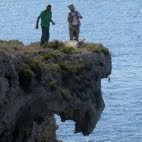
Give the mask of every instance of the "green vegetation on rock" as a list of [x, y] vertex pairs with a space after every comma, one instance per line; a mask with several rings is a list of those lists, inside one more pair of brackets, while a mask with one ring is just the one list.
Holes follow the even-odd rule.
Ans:
[[105, 55], [109, 55], [110, 53], [108, 49], [101, 44], [85, 43], [83, 46], [83, 48], [89, 49], [91, 51], [95, 53], [104, 53]]
[[65, 100], [70, 100], [71, 99], [71, 95], [69, 90], [68, 89], [62, 88], [61, 90], [61, 94]]
[[84, 63], [78, 60], [79, 61], [77, 61], [74, 63], [69, 63], [64, 61], [60, 62], [59, 63], [60, 66], [62, 70], [64, 70], [74, 73], [78, 73], [76, 74], [80, 73], [79, 74], [85, 70], [86, 68], [87, 70], [87, 65]]
[[39, 80], [41, 79], [42, 71], [43, 69], [44, 71], [45, 66], [44, 68], [44, 64], [39, 60], [34, 58], [31, 60], [30, 59], [30, 64], [29, 62], [31, 70], [35, 73], [36, 78]]
[[59, 49], [60, 51], [66, 54], [70, 54], [74, 52], [72, 51], [76, 50], [72, 47], [63, 47]]
[[61, 69], [59, 65], [55, 63], [50, 63], [46, 65], [45, 64], [47, 71], [55, 72], [57, 72], [61, 71]]
[[23, 88], [25, 91], [29, 91], [30, 86], [31, 82], [35, 77], [35, 74], [28, 65], [24, 64], [23, 64], [20, 70], [19, 75], [19, 80], [20, 84]]
[[27, 80], [32, 80], [35, 76], [35, 74], [34, 73], [28, 65], [23, 65], [21, 69], [21, 72], [20, 72], [24, 78], [29, 79]]
[[52, 53], [48, 53], [46, 54], [45, 54], [41, 57], [45, 60], [52, 59], [57, 59], [57, 55]]
[[55, 91], [57, 88], [57, 81], [55, 80], [53, 80], [49, 82], [49, 84], [51, 91]]
[[48, 43], [47, 48], [58, 49], [64, 47], [66, 45], [64, 43], [57, 40], [55, 40], [53, 41]]
[[41, 55], [39, 55], [33, 58], [32, 60], [35, 61], [42, 61], [40, 62], [45, 61], [51, 59], [57, 59], [58, 57], [58, 55], [53, 53], [44, 53]]

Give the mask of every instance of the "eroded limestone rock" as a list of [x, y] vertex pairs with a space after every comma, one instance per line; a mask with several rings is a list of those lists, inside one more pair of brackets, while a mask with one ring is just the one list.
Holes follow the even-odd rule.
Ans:
[[[0, 41], [0, 142], [57, 142], [56, 133], [57, 126], [54, 119], [54, 114], [58, 114], [61, 118], [62, 121], [71, 120], [75, 121], [75, 132], [81, 132], [85, 135], [89, 135], [95, 127], [105, 106], [101, 92], [101, 79], [106, 78], [111, 74], [111, 55], [102, 49], [100, 50], [92, 50], [85, 48], [77, 49], [75, 50], [63, 48], [59, 49], [49, 48], [41, 48], [38, 44], [34, 44], [24, 47], [20, 42], [16, 42], [16, 46], [4, 41]], [[94, 47], [98, 48], [99, 44], [95, 44]], [[5, 47], [9, 45], [11, 47]]]

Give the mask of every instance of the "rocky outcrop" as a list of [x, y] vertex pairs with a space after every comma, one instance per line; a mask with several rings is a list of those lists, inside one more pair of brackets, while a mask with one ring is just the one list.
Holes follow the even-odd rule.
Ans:
[[51, 42], [46, 48], [42, 48], [36, 43], [25, 47], [21, 42], [15, 41], [0, 41], [0, 142], [57, 142], [56, 135], [57, 126], [54, 117], [54, 113], [60, 116], [62, 121], [71, 120], [75, 121], [75, 132], [81, 132], [85, 135], [89, 135], [95, 127], [105, 106], [101, 92], [101, 79], [109, 76], [111, 72], [111, 56], [108, 50], [99, 44], [85, 44], [84, 47], [77, 49], [70, 47], [66, 47], [62, 42]]

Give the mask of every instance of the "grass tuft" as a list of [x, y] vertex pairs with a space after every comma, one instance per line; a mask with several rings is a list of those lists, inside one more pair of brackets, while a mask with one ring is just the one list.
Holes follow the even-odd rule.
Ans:
[[105, 55], [109, 55], [110, 53], [108, 49], [101, 44], [85, 43], [83, 47], [84, 48], [86, 48], [90, 50], [95, 53], [101, 53], [101, 52], [105, 54]]
[[57, 55], [52, 53], [49, 53], [42, 55], [42, 58], [45, 60], [53, 59], [57, 59]]
[[61, 71], [61, 69], [59, 65], [55, 63], [49, 63], [51, 64], [47, 64], [46, 67], [47, 71], [50, 71], [56, 73]]
[[82, 73], [86, 68], [87, 70], [87, 65], [84, 63], [80, 61], [78, 61], [75, 63], [69, 65], [69, 63], [65, 62], [61, 61], [63, 62], [59, 62], [59, 64], [62, 70], [70, 71], [70, 72], [79, 74]]
[[64, 88], [61, 89], [61, 94], [65, 100], [71, 100], [71, 95], [69, 90]]
[[74, 52], [72, 51], [76, 50], [72, 47], [65, 47], [67, 46], [60, 48], [59, 50], [64, 53], [66, 54], [70, 54]]
[[22, 65], [21, 70], [20, 68], [19, 79], [20, 84], [25, 91], [29, 91], [31, 81], [35, 78], [35, 74], [28, 65]]
[[55, 80], [53, 80], [49, 82], [49, 84], [51, 91], [55, 91], [57, 88], [57, 81]]
[[55, 40], [53, 41], [48, 43], [47, 48], [58, 49], [65, 46], [65, 44], [64, 43], [57, 40]]

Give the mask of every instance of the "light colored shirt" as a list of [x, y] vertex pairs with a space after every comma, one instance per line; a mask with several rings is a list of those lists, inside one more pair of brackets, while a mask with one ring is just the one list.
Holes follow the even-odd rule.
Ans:
[[78, 25], [79, 23], [79, 17], [81, 17], [81, 14], [77, 11], [73, 11], [75, 12], [70, 12], [68, 15], [68, 19], [72, 18], [72, 25]]

